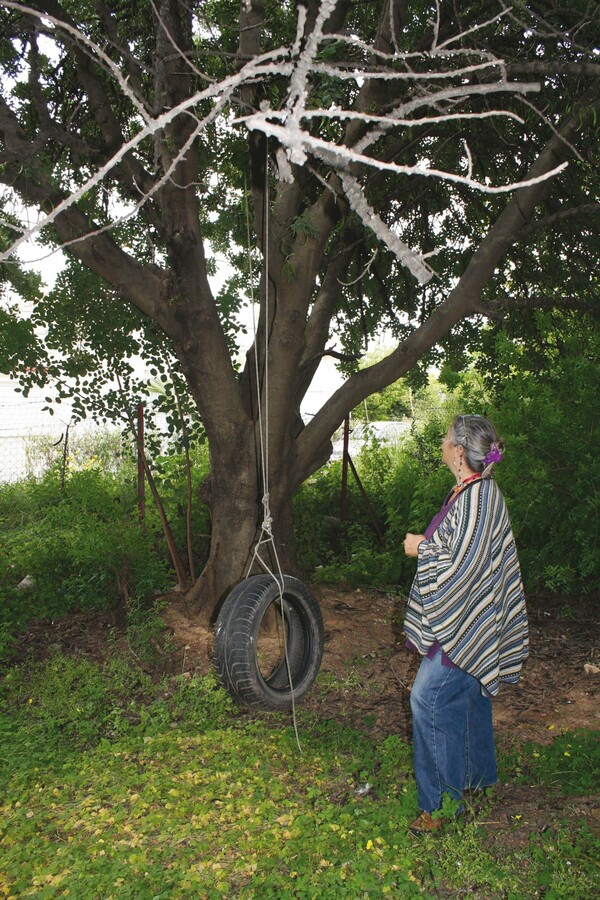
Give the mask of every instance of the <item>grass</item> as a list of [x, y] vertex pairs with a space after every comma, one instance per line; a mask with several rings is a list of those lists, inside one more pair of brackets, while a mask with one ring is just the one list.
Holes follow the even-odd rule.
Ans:
[[[299, 712], [300, 751], [287, 718], [269, 714], [259, 719], [239, 713], [211, 677], [172, 680], [156, 685], [118, 661], [103, 669], [58, 656], [42, 665], [14, 670], [4, 679], [0, 699], [0, 897], [138, 898], [307, 898], [438, 897], [441, 884], [446, 896], [501, 897], [592, 897], [596, 885], [598, 840], [583, 826], [571, 827], [556, 820], [550, 833], [538, 835], [519, 853], [506, 854], [491, 844], [476, 815], [447, 827], [442, 837], [412, 837], [407, 826], [418, 810], [409, 747], [394, 735], [377, 743], [365, 734]], [[590, 754], [593, 744], [588, 732], [569, 736], [570, 750], [543, 748], [555, 791], [557, 764], [567, 752]], [[515, 751], [504, 762], [507, 775], [523, 778], [523, 760]], [[544, 765], [535, 772], [542, 788]], [[367, 782], [372, 786], [367, 794], [359, 788]]]

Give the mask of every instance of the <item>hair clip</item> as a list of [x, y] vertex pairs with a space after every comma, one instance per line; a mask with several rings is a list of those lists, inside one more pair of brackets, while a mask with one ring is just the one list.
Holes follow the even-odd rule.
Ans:
[[503, 454], [499, 447], [497, 443], [491, 443], [490, 451], [486, 455], [483, 460], [486, 465], [493, 463], [497, 463], [501, 462], [503, 458]]

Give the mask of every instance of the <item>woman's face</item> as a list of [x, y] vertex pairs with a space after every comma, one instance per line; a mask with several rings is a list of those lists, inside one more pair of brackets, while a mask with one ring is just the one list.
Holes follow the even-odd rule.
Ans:
[[456, 447], [452, 442], [450, 436], [452, 430], [449, 429], [442, 443], [442, 460], [445, 465], [453, 471], [454, 469], [453, 465], [456, 453]]

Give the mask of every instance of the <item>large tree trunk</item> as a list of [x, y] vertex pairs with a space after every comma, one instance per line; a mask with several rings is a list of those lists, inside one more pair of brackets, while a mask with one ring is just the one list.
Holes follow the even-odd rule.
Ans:
[[208, 560], [200, 576], [188, 593], [187, 598], [194, 613], [204, 625], [213, 621], [222, 603], [235, 585], [248, 575], [280, 570], [286, 574], [299, 575], [292, 519], [293, 469], [288, 460], [275, 459], [269, 467], [269, 483], [273, 487], [266, 491], [262, 474], [259, 425], [248, 420], [245, 428], [240, 429], [242, 440], [226, 442], [219, 440], [211, 444], [211, 466], [209, 496], [205, 498], [211, 510], [211, 542]]
[[269, 531], [262, 530], [263, 506], [260, 498], [244, 511], [234, 487], [230, 487], [229, 491], [212, 505], [212, 528], [209, 558], [200, 576], [187, 595], [191, 609], [201, 623], [207, 625], [213, 622], [220, 607], [233, 587], [248, 575], [269, 571], [277, 574], [280, 566], [283, 574], [298, 575], [291, 512], [291, 497], [286, 505], [287, 509], [280, 511], [271, 509], [271, 522]]

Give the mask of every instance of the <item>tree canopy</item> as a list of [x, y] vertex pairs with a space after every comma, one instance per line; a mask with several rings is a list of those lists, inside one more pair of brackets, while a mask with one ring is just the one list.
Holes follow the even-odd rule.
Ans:
[[[63, 246], [70, 261], [54, 292], [42, 298], [36, 286], [34, 322], [48, 327], [46, 343], [27, 333], [30, 378], [70, 378], [88, 386], [101, 368], [127, 376], [126, 354], [138, 348], [189, 393], [211, 446], [212, 554], [194, 592], [210, 609], [247, 568], [257, 536], [273, 514], [278, 552], [288, 570], [294, 569], [290, 498], [301, 483], [329, 458], [331, 436], [348, 412], [365, 398], [437, 356], [443, 343], [456, 357], [476, 337], [483, 317], [520, 329], [528, 327], [520, 311], [557, 306], [597, 311], [599, 74], [597, 6], [590, 0], [519, 0], [510, 6], [486, 0], [465, 3], [389, 0], [292, 3], [166, 0], [125, 2], [37, 0], [28, 4], [0, 0], [2, 91], [0, 99], [0, 181], [4, 185], [2, 230], [7, 267], [22, 241], [35, 235], [50, 248]], [[320, 359], [335, 351], [348, 379], [307, 425], [298, 413]], [[240, 372], [236, 364], [234, 313], [249, 298], [261, 305], [256, 339]], [[391, 354], [365, 368], [357, 367], [371, 334], [384, 326], [398, 343]], [[215, 297], [209, 281], [215, 250], [227, 257], [233, 272]], [[23, 365], [14, 351], [5, 366], [16, 372]], [[332, 332], [338, 333], [342, 350], [332, 351]]]

